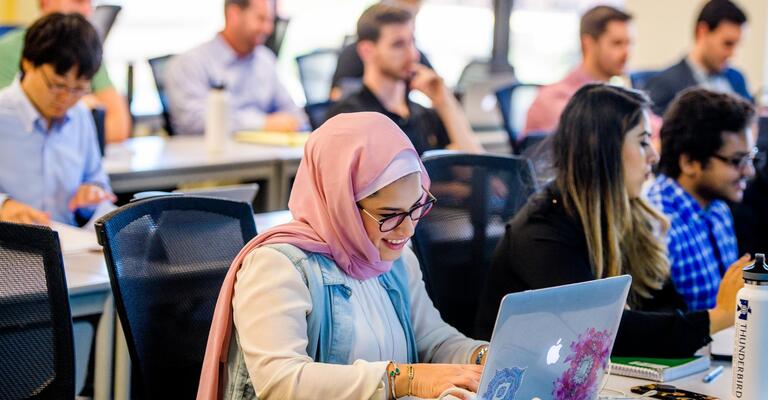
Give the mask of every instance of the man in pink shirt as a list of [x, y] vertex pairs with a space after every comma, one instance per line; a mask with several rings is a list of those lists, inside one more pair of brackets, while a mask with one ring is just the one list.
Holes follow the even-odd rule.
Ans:
[[629, 27], [630, 15], [610, 6], [595, 6], [583, 15], [580, 22], [580, 37], [582, 52], [582, 62], [563, 79], [556, 83], [543, 87], [529, 109], [524, 130], [518, 139], [519, 140], [531, 133], [550, 133], [554, 130], [559, 120], [560, 115], [573, 94], [583, 85], [595, 81], [606, 82], [613, 76], [622, 75], [627, 61], [631, 41]]

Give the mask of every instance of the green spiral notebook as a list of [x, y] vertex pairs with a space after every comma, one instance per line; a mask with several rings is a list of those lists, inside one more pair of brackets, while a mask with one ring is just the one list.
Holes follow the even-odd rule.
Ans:
[[673, 359], [659, 358], [619, 357], [611, 357], [611, 374], [619, 375], [661, 382], [665, 382], [674, 380], [706, 370], [710, 367], [710, 361], [709, 357], [699, 356], [688, 358]]

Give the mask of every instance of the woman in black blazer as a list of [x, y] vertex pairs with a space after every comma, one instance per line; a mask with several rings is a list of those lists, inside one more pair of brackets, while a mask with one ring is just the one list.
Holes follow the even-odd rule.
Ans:
[[647, 97], [639, 92], [601, 84], [590, 84], [580, 89], [566, 106], [551, 142], [555, 180], [532, 198], [507, 226], [505, 235], [497, 247], [479, 307], [476, 337], [488, 339], [491, 333], [501, 298], [507, 293], [554, 286], [629, 273], [633, 279], [627, 309], [624, 313], [613, 351], [614, 355], [672, 357], [689, 356], [711, 341], [710, 334], [733, 325], [736, 293], [743, 283], [738, 265], [729, 269], [721, 285], [716, 307], [711, 310], [689, 313], [682, 298], [678, 295], [669, 279], [669, 267], [663, 235], [668, 226], [667, 220], [641, 197], [642, 185], [651, 175], [652, 166], [658, 161], [658, 155], [650, 144]]

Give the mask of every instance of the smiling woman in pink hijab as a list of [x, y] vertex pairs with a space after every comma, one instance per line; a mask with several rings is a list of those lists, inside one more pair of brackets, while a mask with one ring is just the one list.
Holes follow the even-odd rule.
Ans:
[[288, 203], [294, 220], [260, 234], [246, 245], [234, 261], [222, 287], [211, 328], [197, 399], [390, 399], [411, 395], [424, 398], [436, 397], [445, 390], [455, 387], [476, 391], [480, 377], [487, 343], [468, 339], [443, 321], [426, 293], [417, 259], [406, 245], [419, 218], [426, 216], [435, 200], [429, 190], [430, 181], [417, 154], [405, 134], [388, 118], [378, 113], [356, 113], [334, 116], [310, 136]]

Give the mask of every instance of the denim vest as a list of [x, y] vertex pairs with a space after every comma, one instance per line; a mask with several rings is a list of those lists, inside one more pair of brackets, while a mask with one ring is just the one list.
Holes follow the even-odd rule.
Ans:
[[[316, 253], [306, 253], [293, 245], [285, 244], [266, 245], [289, 258], [301, 275], [309, 290], [313, 307], [307, 318], [307, 334], [308, 338], [307, 353], [316, 362], [339, 364], [347, 364], [351, 350], [353, 330], [352, 311], [349, 300], [352, 293], [351, 289], [343, 283], [343, 272], [331, 259]], [[410, 301], [408, 289], [408, 275], [405, 263], [400, 258], [393, 263], [391, 270], [377, 278], [388, 294], [405, 334], [409, 363], [418, 363], [418, 355], [413, 331], [410, 320]], [[237, 333], [233, 326], [228, 355], [227, 378], [223, 399], [228, 400], [247, 400], [258, 399], [248, 374]]]

